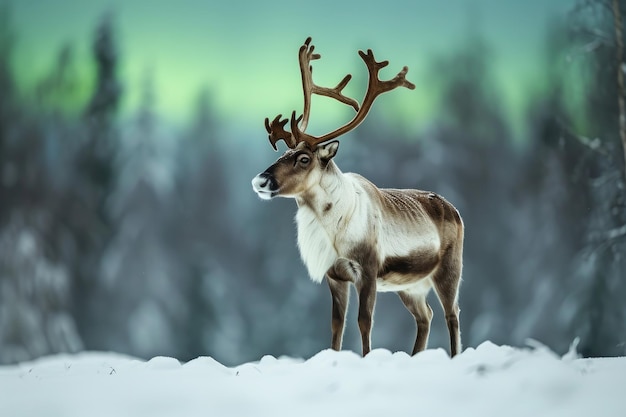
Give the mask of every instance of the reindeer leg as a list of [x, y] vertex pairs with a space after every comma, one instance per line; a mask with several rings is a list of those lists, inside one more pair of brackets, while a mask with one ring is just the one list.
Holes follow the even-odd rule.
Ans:
[[450, 355], [452, 357], [461, 352], [462, 348], [460, 331], [459, 318], [458, 293], [461, 280], [462, 260], [462, 252], [455, 247], [451, 247], [446, 250], [440, 266], [433, 278], [434, 288], [443, 308], [449, 332], [450, 340]]
[[327, 272], [327, 279], [332, 298], [331, 335], [332, 333], [331, 344], [331, 348], [338, 351], [341, 350], [343, 336], [345, 324], [345, 319], [349, 298], [349, 286], [350, 282], [356, 282], [360, 280], [362, 271], [359, 264], [346, 258], [339, 257]]
[[426, 300], [426, 294], [418, 293], [412, 293], [404, 291], [400, 291], [398, 294], [404, 304], [414, 317], [417, 325], [417, 333], [415, 343], [413, 348], [412, 355], [424, 350], [427, 346], [433, 312]]
[[371, 349], [371, 332], [373, 321], [373, 314], [376, 297], [376, 282], [368, 277], [363, 279], [356, 284], [359, 297], [359, 302], [358, 323], [361, 335], [362, 343], [362, 352], [363, 356], [367, 355]]
[[332, 305], [331, 328], [332, 335], [331, 342], [331, 347], [333, 350], [340, 351], [341, 349], [344, 330], [346, 313], [349, 300], [349, 282], [337, 280], [327, 276], [327, 280], [330, 290], [332, 298]]
[[[355, 284], [359, 297], [359, 304], [358, 323], [362, 340], [362, 348], [363, 356], [370, 352], [371, 348], [371, 333], [373, 312], [376, 298], [376, 284], [372, 274], [366, 275], [361, 264], [351, 259], [340, 257], [334, 263], [327, 273], [329, 284], [333, 281], [338, 282], [334, 284], [335, 291], [339, 286], [340, 281], [345, 283], [344, 291], [349, 292], [348, 284], [351, 282]], [[346, 299], [345, 306], [342, 310], [341, 304], [337, 302], [337, 314], [335, 317], [335, 297], [333, 294], [333, 308], [332, 337], [333, 349], [341, 343], [339, 333], [343, 331], [345, 315], [345, 311], [347, 308], [347, 294]], [[333, 291], [333, 286], [331, 286], [331, 294]]]

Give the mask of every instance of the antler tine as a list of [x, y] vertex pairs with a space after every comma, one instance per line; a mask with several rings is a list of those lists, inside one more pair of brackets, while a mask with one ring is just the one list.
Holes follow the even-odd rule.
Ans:
[[359, 103], [355, 100], [342, 94], [342, 91], [351, 79], [352, 77], [349, 73], [333, 88], [321, 87], [315, 84], [312, 79], [312, 67], [309, 62], [322, 58], [320, 54], [313, 54], [315, 46], [310, 44], [312, 39], [308, 37], [300, 48], [299, 53], [299, 58], [302, 81], [304, 97], [304, 108], [300, 128], [301, 131], [305, 131], [308, 123], [310, 113], [311, 99], [312, 94], [316, 94], [333, 98], [352, 107], [358, 112], [359, 108]]
[[269, 139], [270, 143], [275, 151], [277, 151], [276, 143], [280, 140], [284, 140], [288, 147], [294, 149], [297, 143], [292, 134], [284, 129], [285, 126], [290, 119], [285, 119], [281, 121], [282, 115], [283, 114], [279, 114], [270, 124], [269, 118], [265, 118], [265, 126], [267, 131], [269, 135]]
[[359, 50], [359, 54], [365, 63], [367, 67], [369, 75], [368, 87], [365, 96], [361, 105], [353, 119], [345, 125], [331, 132], [320, 137], [312, 136], [304, 133], [304, 129], [299, 129], [296, 122], [294, 124], [295, 114], [292, 114], [292, 120], [291, 122], [292, 132], [296, 142], [306, 141], [312, 148], [319, 144], [338, 137], [356, 128], [366, 117], [374, 101], [379, 95], [392, 90], [398, 87], [404, 87], [413, 90], [416, 86], [405, 78], [408, 71], [408, 67], [404, 66], [400, 72], [391, 80], [383, 81], [379, 79], [378, 74], [380, 70], [388, 65], [388, 61], [377, 62], [374, 57], [372, 50], [368, 49], [367, 54]]
[[369, 48], [366, 54], [359, 50], [359, 54], [364, 61], [369, 71], [369, 82], [368, 89], [363, 105], [364, 105], [370, 94], [372, 102], [378, 95], [401, 86], [408, 88], [412, 90], [415, 89], [415, 85], [407, 80], [405, 77], [409, 67], [404, 66], [400, 72], [392, 79], [387, 81], [383, 81], [378, 78], [378, 72], [390, 63], [387, 61], [376, 62], [372, 50]]

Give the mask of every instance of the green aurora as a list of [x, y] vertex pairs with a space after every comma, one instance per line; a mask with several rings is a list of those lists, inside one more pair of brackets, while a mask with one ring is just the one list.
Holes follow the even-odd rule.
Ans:
[[[390, 65], [381, 73], [381, 77], [392, 77], [404, 64], [409, 66], [408, 78], [418, 86], [415, 91], [404, 90], [385, 97], [381, 112], [386, 117], [395, 117], [407, 129], [418, 129], [428, 124], [438, 110], [438, 92], [432, 81], [432, 59], [460, 49], [469, 36], [482, 38], [488, 46], [493, 85], [510, 122], [518, 134], [530, 101], [534, 95], [548, 88], [545, 70], [547, 28], [555, 19], [564, 18], [576, 0], [428, 0], [416, 1], [406, 0], [346, 2], [324, 0], [313, 2], [275, 0], [266, 2], [247, 0], [220, 2], [202, 0], [154, 1], [91, 0], [79, 2], [71, 0], [21, 0], [9, 2], [13, 27], [17, 41], [13, 57], [14, 70], [20, 91], [25, 95], [49, 72], [61, 47], [70, 43], [74, 52], [76, 77], [79, 88], [76, 98], [76, 107], [86, 99], [91, 85], [92, 69], [90, 50], [95, 28], [105, 13], [112, 13], [120, 52], [120, 75], [124, 83], [123, 115], [129, 116], [139, 104], [146, 79], [150, 79], [155, 91], [154, 110], [172, 123], [186, 123], [200, 91], [207, 88], [222, 121], [258, 129], [263, 118], [301, 108], [301, 95], [296, 51], [307, 36], [311, 36], [323, 59], [315, 63], [315, 81], [321, 85], [334, 85], [349, 71], [355, 76], [347, 90], [348, 94], [361, 99], [366, 70], [357, 54], [358, 49], [373, 49], [378, 60], [389, 59]], [[328, 124], [348, 115], [347, 110], [327, 101], [312, 111]]]

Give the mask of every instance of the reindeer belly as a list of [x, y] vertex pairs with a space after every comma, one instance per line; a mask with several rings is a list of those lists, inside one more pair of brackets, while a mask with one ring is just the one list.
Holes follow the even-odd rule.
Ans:
[[376, 290], [379, 292], [394, 292], [405, 291], [413, 293], [418, 293], [427, 294], [432, 287], [432, 279], [431, 281], [432, 274], [421, 278], [416, 278], [413, 280], [407, 280], [405, 276], [393, 276], [393, 274], [385, 279], [379, 277], [376, 281]]
[[412, 250], [406, 255], [393, 255], [385, 257], [378, 272], [377, 283], [377, 291], [403, 291], [408, 290], [422, 292], [427, 292], [432, 287], [432, 283], [431, 279], [439, 267], [440, 263], [440, 256], [437, 245], [427, 244], [416, 249]]

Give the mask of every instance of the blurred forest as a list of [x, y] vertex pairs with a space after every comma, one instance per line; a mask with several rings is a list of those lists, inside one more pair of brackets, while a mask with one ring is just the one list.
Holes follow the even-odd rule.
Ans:
[[[149, 73], [140, 87], [143, 99], [140, 109], [128, 119], [120, 117], [120, 101], [129, 87], [119, 75], [120, 46], [112, 15], [105, 15], [90, 35], [95, 83], [79, 115], [63, 109], [76, 95], [72, 47], [61, 46], [55, 63], [32, 91], [18, 91], [10, 62], [20, 34], [12, 23], [10, 6], [0, 8], [0, 363], [12, 363], [58, 352], [107, 349], [146, 358], [164, 354], [184, 360], [207, 354], [226, 364], [236, 364], [270, 354], [308, 357], [330, 345], [330, 298], [327, 287], [311, 283], [297, 253], [294, 224], [295, 204], [290, 200], [259, 202], [250, 188], [250, 179], [273, 161], [261, 120], [256, 137], [238, 141], [225, 133], [209, 91], [199, 91], [193, 124], [180, 128], [169, 127], [152, 107], [156, 99]], [[626, 131], [623, 118], [624, 29], [618, 17], [626, 12], [623, 1], [583, 1], [563, 20], [556, 19], [545, 42], [545, 71], [551, 84], [548, 93], [537, 95], [528, 108], [524, 141], [515, 140], [502, 112], [489, 68], [489, 44], [476, 35], [432, 61], [431, 80], [441, 93], [441, 116], [416, 136], [402, 131], [374, 110], [366, 122], [343, 142], [336, 162], [345, 171], [360, 172], [381, 187], [420, 188], [439, 192], [458, 207], [466, 224], [464, 281], [460, 296], [462, 332], [465, 346], [474, 346], [488, 339], [499, 344], [522, 345], [531, 337], [562, 353], [577, 336], [585, 356], [626, 355], [626, 171], [625, 167]], [[372, 346], [407, 351], [413, 345], [414, 321], [394, 294], [379, 294]], [[573, 66], [584, 71], [584, 115], [571, 113], [567, 73]], [[447, 346], [447, 333], [440, 308], [436, 307], [429, 347]], [[354, 311], [351, 307], [344, 348], [361, 351]]]

